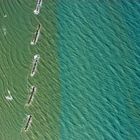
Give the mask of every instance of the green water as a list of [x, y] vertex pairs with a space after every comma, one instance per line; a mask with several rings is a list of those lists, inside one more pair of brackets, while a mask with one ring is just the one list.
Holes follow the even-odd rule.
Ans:
[[[7, 0], [5, 1], [0, 1], [0, 17], [1, 21], [0, 26], [1, 27], [0, 34], [0, 80], [1, 78], [0, 85], [1, 94], [0, 99], [0, 140], [18, 140], [23, 139], [27, 140], [30, 139], [35, 140], [58, 139], [59, 135], [59, 128], [58, 121], [60, 101], [60, 97], [59, 72], [57, 60], [56, 41], [56, 8], [55, 10], [56, 1], [48, 0], [44, 1], [39, 15], [37, 16], [32, 13], [36, 5], [35, 1], [30, 1], [26, 0], [22, 1], [12, 1]], [[36, 53], [40, 55], [40, 61], [37, 67], [37, 71], [34, 77], [30, 77], [31, 70], [33, 57]], [[40, 37], [36, 46], [31, 46], [30, 42], [35, 31], [39, 23], [42, 25]], [[31, 106], [28, 107], [24, 105], [27, 101], [29, 94], [29, 90], [32, 85], [34, 85], [38, 88], [34, 98]], [[23, 129], [25, 125], [26, 120], [26, 116], [31, 114], [33, 117], [31, 126], [27, 132], [25, 133]], [[13, 97], [13, 101], [7, 101], [4, 97], [8, 94], [6, 89], [10, 90], [11, 94]], [[4, 17], [5, 14], [8, 17]], [[6, 31], [6, 34], [3, 32]]]

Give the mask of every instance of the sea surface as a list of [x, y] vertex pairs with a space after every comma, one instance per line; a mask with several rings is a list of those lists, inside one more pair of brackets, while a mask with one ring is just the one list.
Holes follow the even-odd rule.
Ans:
[[[140, 55], [140, 1], [124, 0], [43, 0], [42, 6], [39, 15], [33, 14], [36, 4], [35, 0], [5, 0], [0, 0], [0, 140], [139, 140], [140, 134]], [[32, 67], [33, 58], [35, 54], [40, 54], [40, 58], [35, 75], [32, 78], [30, 75]], [[41, 26], [41, 31], [37, 45], [31, 45], [30, 43], [39, 23]], [[30, 106], [26, 105], [30, 94], [30, 90], [33, 85], [38, 87]], [[32, 115], [32, 121], [27, 131], [24, 130], [28, 115]], [[4, 96], [8, 96], [9, 90], [14, 100], [7, 100]]]

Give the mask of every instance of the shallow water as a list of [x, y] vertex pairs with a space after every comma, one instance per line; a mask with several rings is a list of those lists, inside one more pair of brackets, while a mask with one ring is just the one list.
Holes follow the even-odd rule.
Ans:
[[[27, 0], [21, 1], [18, 0], [14, 2], [7, 1], [1, 1], [0, 7], [1, 13], [0, 17], [2, 22], [0, 24], [1, 29], [0, 36], [1, 37], [0, 44], [0, 62], [1, 66], [0, 71], [1, 82], [0, 83], [1, 94], [0, 99], [0, 110], [1, 114], [0, 121], [1, 126], [0, 135], [0, 140], [17, 140], [21, 139], [25, 140], [32, 139], [37, 140], [54, 139], [58, 139], [59, 135], [59, 127], [58, 122], [60, 98], [59, 73], [59, 69], [57, 60], [56, 41], [56, 18], [55, 14], [56, 8], [56, 1], [49, 0], [43, 2], [39, 15], [34, 15], [33, 11], [36, 5], [36, 2], [32, 0], [30, 3]], [[40, 54], [40, 59], [38, 64], [36, 74], [32, 77], [30, 76], [32, 65], [33, 58], [35, 54]], [[33, 36], [39, 23], [41, 24], [41, 28], [40, 35], [39, 39], [36, 45], [30, 45]], [[27, 101], [30, 94], [30, 90], [33, 85], [37, 87], [36, 95], [35, 93], [32, 103], [29, 107], [24, 105], [28, 102]], [[31, 114], [33, 116], [31, 125], [26, 133], [24, 131], [25, 124], [27, 115]], [[11, 93], [13, 100], [8, 102], [5, 98], [8, 89]], [[6, 29], [6, 34], [3, 33], [3, 29]]]
[[[58, 139], [70, 140], [138, 140], [140, 133], [140, 109], [139, 82], [140, 78], [139, 57], [140, 52], [139, 45], [140, 15], [139, 17], [140, 6], [139, 2], [126, 1], [121, 0], [117, 1], [79, 0], [63, 0], [59, 1], [53, 0], [43, 0], [42, 6], [39, 15], [34, 15], [34, 11], [36, 4], [34, 0], [30, 0], [30, 4], [27, 0], [16, 0], [12, 3], [10, 0], [0, 1], [0, 80], [0, 140], [17, 140], [21, 139], [26, 140], [60, 140]], [[35, 46], [29, 45], [39, 23], [42, 25], [39, 40]], [[33, 77], [30, 76], [33, 58], [37, 54], [41, 55], [37, 67], [37, 71]], [[37, 87], [31, 106], [25, 106], [30, 94], [30, 89], [33, 85]], [[25, 134], [24, 130], [26, 118], [30, 113], [33, 117], [31, 125]], [[4, 97], [8, 95], [8, 89], [13, 97], [12, 101], [7, 101]]]

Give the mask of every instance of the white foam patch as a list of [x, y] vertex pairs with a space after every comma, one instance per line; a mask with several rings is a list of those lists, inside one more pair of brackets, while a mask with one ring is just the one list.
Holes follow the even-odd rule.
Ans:
[[4, 14], [4, 18], [8, 17], [6, 16], [8, 15]]
[[35, 57], [34, 58], [35, 60], [40, 58], [40, 56], [41, 55], [37, 54], [33, 56]]
[[4, 26], [2, 29], [3, 30], [3, 34], [6, 36], [7, 30]]
[[29, 43], [32, 45], [34, 45], [34, 42], [32, 41]]
[[35, 8], [34, 13], [36, 15], [40, 14], [39, 13], [39, 10], [36, 10]]
[[7, 98], [5, 99], [9, 101], [13, 100], [13, 97], [11, 95], [10, 91], [8, 89], [7, 91], [9, 95], [4, 97]]

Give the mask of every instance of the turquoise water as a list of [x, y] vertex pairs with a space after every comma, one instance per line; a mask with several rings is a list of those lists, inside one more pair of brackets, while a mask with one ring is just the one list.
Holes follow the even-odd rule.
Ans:
[[139, 82], [140, 78], [139, 71], [140, 73], [139, 60], [139, 44], [140, 18], [139, 14], [140, 8], [140, 2], [110, 1], [96, 1], [88, 0], [76, 1], [62, 0], [59, 4], [58, 12], [59, 26], [59, 34], [60, 32], [59, 41], [59, 60], [61, 68], [62, 101], [61, 108], [61, 139], [68, 140], [138, 140], [140, 133], [140, 94]]

